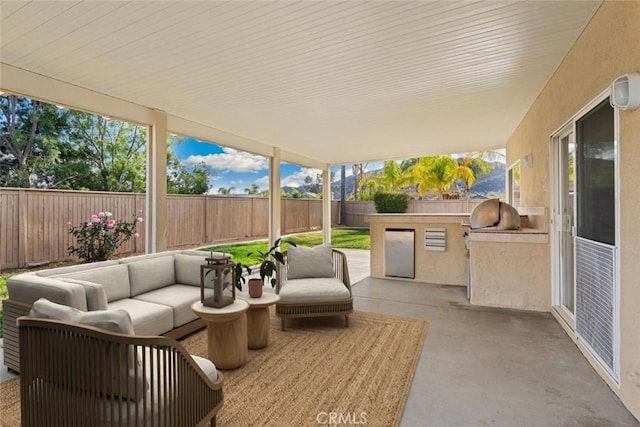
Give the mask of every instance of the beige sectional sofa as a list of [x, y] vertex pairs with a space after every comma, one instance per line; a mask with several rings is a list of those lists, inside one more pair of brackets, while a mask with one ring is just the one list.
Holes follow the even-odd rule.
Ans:
[[86, 311], [113, 309], [123, 309], [130, 314], [136, 335], [163, 335], [177, 339], [206, 325], [191, 309], [189, 305], [200, 299], [200, 265], [204, 264], [208, 253], [193, 251], [170, 251], [109, 261], [43, 270], [15, 275], [8, 280], [9, 298], [4, 301], [4, 363], [11, 369], [19, 372], [19, 354], [17, 318], [28, 314], [34, 302], [41, 298]]

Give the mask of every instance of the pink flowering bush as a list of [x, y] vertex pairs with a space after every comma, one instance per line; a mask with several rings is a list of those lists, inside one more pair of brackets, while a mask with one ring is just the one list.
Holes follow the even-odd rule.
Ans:
[[138, 224], [143, 222], [143, 218], [135, 214], [132, 222], [116, 221], [113, 217], [112, 213], [106, 211], [91, 215], [90, 220], [79, 225], [70, 227], [69, 232], [76, 240], [76, 245], [69, 246], [68, 250], [70, 255], [74, 254], [88, 262], [103, 261], [109, 259], [112, 254], [117, 250], [120, 245], [127, 241], [132, 237], [137, 238], [139, 235], [136, 230]]

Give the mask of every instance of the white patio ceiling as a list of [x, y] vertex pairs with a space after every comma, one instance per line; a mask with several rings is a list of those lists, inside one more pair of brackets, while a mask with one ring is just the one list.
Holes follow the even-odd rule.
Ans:
[[[456, 152], [502, 146], [597, 9], [601, 1], [377, 2], [185, 2], [171, 1], [13, 2], [3, 0], [0, 4], [0, 60], [3, 64], [99, 92], [223, 131], [326, 164], [334, 164]], [[0, 75], [0, 87], [7, 89]]]

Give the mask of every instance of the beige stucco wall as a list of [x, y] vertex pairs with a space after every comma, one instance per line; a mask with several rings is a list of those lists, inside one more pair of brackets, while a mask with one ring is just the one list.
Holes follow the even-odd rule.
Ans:
[[549, 272], [548, 233], [511, 233], [489, 232], [485, 233], [473, 231], [471, 235], [471, 295], [470, 302], [476, 305], [511, 308], [546, 312], [550, 311], [550, 288], [546, 285]]
[[[385, 228], [399, 228], [415, 230], [415, 281], [440, 284], [459, 285], [466, 285], [466, 248], [464, 244], [463, 233], [467, 229], [461, 226], [461, 221], [470, 219], [468, 215], [405, 214], [373, 214], [365, 216], [365, 221], [370, 224], [371, 246], [371, 277], [385, 278], [385, 255], [384, 234]], [[445, 228], [447, 237], [447, 250], [443, 252], [436, 252], [426, 251], [424, 245], [424, 236], [425, 228], [433, 228]]]
[[[550, 174], [549, 169], [550, 135], [610, 85], [615, 78], [623, 74], [640, 70], [640, 2], [605, 1], [561, 64], [507, 143], [508, 163], [512, 163], [529, 153], [533, 154], [533, 167], [521, 169], [521, 206], [550, 206]], [[619, 388], [594, 364], [595, 368], [618, 394], [624, 403], [635, 416], [640, 419], [640, 301], [640, 247], [640, 224], [637, 218], [640, 211], [640, 174], [637, 167], [640, 162], [640, 111], [620, 111], [619, 132], [620, 188], [621, 208], [620, 217], [621, 237], [619, 242], [620, 254], [620, 331], [621, 335], [620, 356], [620, 383]]]

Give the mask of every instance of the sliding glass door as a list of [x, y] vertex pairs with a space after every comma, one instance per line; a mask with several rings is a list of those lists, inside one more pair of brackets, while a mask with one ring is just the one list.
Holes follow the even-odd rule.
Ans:
[[610, 373], [612, 377], [617, 378], [618, 295], [616, 258], [617, 186], [617, 152], [614, 110], [606, 97], [595, 103], [553, 137], [554, 217], [553, 237], [554, 241], [554, 302], [556, 310], [575, 331], [576, 335]]

